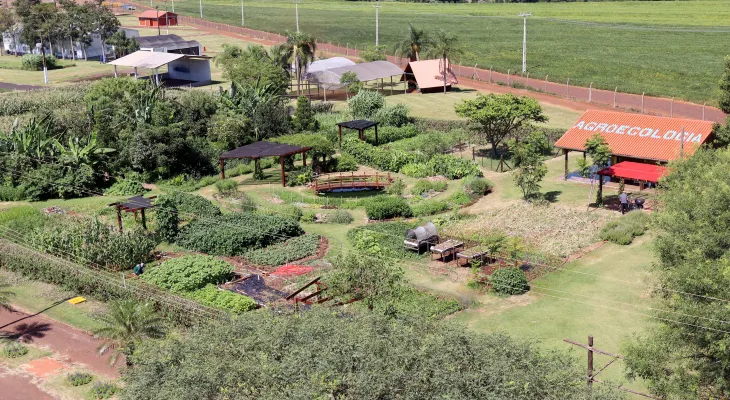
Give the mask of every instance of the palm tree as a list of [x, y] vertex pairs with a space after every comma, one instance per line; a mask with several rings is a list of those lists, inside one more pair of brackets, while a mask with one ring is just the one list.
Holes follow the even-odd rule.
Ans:
[[411, 24], [409, 24], [409, 33], [407, 38], [405, 38], [400, 42], [396, 44], [394, 51], [396, 57], [408, 57], [412, 61], [419, 61], [419, 55], [424, 49], [428, 48], [431, 43], [430, 37], [428, 35], [424, 30], [418, 30]]
[[290, 71], [290, 65], [291, 65], [289, 61], [290, 55], [288, 50], [286, 44], [277, 44], [270, 47], [268, 52], [268, 56], [272, 63], [277, 66], [288, 72]]
[[287, 58], [290, 62], [293, 61], [296, 69], [297, 85], [297, 94], [301, 94], [300, 87], [302, 72], [315, 58], [316, 46], [316, 42], [312, 35], [302, 32], [291, 32], [287, 31], [286, 34], [287, 40], [285, 44], [288, 56]]
[[10, 297], [14, 295], [15, 293], [11, 291], [7, 290], [11, 285], [3, 280], [0, 280], [0, 308], [8, 310], [13, 310], [9, 302]]
[[[161, 319], [150, 304], [142, 304], [132, 300], [125, 300], [109, 303], [109, 312], [99, 318], [102, 327], [94, 331], [95, 336], [106, 340], [97, 348], [100, 355], [112, 351], [109, 360], [111, 366], [115, 364], [120, 354], [124, 354], [128, 357], [134, 352], [135, 346], [145, 339], [163, 337], [165, 333], [164, 326]], [[126, 362], [129, 366], [129, 358]]]
[[443, 68], [444, 94], [446, 93], [447, 83], [448, 58], [454, 56], [464, 54], [458, 43], [458, 37], [454, 35], [451, 35], [442, 29], [437, 31], [433, 41], [432, 41], [427, 53], [429, 58], [442, 58]]

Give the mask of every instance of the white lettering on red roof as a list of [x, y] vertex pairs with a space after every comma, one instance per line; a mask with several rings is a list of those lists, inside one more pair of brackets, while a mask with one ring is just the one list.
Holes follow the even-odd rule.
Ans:
[[612, 124], [602, 123], [594, 121], [587, 121], [581, 120], [571, 129], [576, 129], [588, 131], [619, 134], [619, 135], [626, 134], [632, 136], [638, 136], [646, 138], [681, 141], [684, 137], [684, 142], [689, 142], [702, 143], [702, 134], [698, 134], [693, 132], [687, 132], [679, 133], [674, 130], [669, 130], [662, 132], [658, 129], [647, 127], [623, 125], [619, 126]]

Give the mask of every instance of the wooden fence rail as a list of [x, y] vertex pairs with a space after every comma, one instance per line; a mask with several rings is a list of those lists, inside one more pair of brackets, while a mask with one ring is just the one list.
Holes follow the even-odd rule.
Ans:
[[390, 185], [393, 180], [390, 173], [384, 174], [377, 173], [373, 174], [355, 174], [354, 172], [350, 174], [330, 174], [316, 178], [314, 181], [314, 192], [329, 191], [340, 189], [382, 189]]

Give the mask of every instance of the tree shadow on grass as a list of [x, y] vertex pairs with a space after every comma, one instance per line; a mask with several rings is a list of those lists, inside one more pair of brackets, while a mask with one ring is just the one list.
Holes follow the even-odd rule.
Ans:
[[559, 197], [562, 193], [562, 191], [556, 190], [554, 191], [550, 191], [542, 194], [544, 200], [545, 200], [551, 203], [555, 203], [557, 202]]

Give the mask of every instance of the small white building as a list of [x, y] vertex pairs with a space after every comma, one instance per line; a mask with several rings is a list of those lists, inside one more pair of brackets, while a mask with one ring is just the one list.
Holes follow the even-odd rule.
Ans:
[[[114, 73], [115, 77], [119, 76], [118, 67], [124, 67], [133, 68], [135, 78], [139, 77], [140, 69], [146, 69], [150, 71], [149, 77], [158, 84], [164, 83], [168, 86], [181, 86], [185, 85], [196, 86], [206, 85], [211, 83], [210, 57], [204, 56], [142, 51], [141, 50], [133, 53], [110, 62], [109, 64], [114, 66]], [[167, 65], [167, 72], [161, 74], [158, 70]]]
[[[3, 52], [6, 54], [16, 54], [16, 49], [20, 55], [32, 53], [40, 53], [35, 43], [30, 44], [24, 43], [19, 39], [22, 34], [22, 27], [16, 32], [7, 31], [2, 33], [3, 43]], [[92, 43], [84, 48], [80, 42], [74, 43], [75, 58], [79, 59], [100, 59], [102, 55], [102, 45], [100, 37], [94, 33], [92, 39]], [[69, 40], [65, 40], [53, 43], [52, 52], [55, 57], [60, 58], [72, 59], [71, 44]], [[126, 33], [127, 37], [139, 38], [139, 31], [133, 29], [119, 28]], [[107, 44], [106, 49], [107, 58], [113, 54], [113, 47]], [[47, 49], [47, 54], [50, 53], [50, 45]]]

